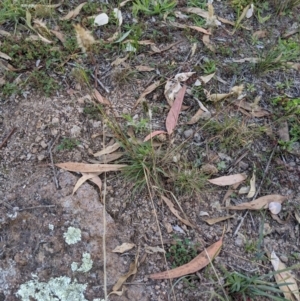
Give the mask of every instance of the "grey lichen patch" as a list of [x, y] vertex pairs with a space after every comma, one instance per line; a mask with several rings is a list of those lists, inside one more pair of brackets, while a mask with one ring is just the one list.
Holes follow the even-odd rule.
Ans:
[[74, 271], [83, 272], [87, 272], [92, 268], [93, 262], [89, 253], [83, 253], [82, 258], [82, 264], [78, 269], [78, 263], [74, 262], [71, 265], [71, 269], [74, 273]]
[[55, 278], [51, 278], [48, 282], [39, 282], [37, 279], [31, 280], [21, 285], [19, 290], [17, 291], [16, 296], [21, 297], [23, 301], [31, 301], [32, 298], [38, 301], [83, 301], [87, 301], [84, 296], [84, 292], [88, 284], [81, 284], [76, 281], [72, 282], [70, 278], [65, 276]]
[[64, 236], [66, 243], [70, 245], [73, 244], [74, 244], [81, 240], [81, 230], [77, 228], [72, 227], [68, 227], [67, 233], [66, 231], [63, 236]]

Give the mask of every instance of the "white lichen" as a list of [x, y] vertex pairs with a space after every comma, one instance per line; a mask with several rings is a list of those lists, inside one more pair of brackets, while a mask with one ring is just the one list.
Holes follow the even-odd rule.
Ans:
[[53, 231], [54, 229], [54, 225], [53, 224], [49, 224], [48, 226], [49, 230]]
[[88, 253], [83, 253], [82, 258], [82, 263], [81, 267], [76, 271], [83, 272], [87, 272], [91, 269], [93, 264], [93, 260], [91, 259], [91, 255]]
[[72, 245], [70, 244], [74, 244], [81, 240], [81, 230], [77, 228], [72, 227], [68, 227], [68, 230], [63, 235], [67, 244]]
[[77, 262], [73, 262], [71, 265], [71, 270], [74, 272], [78, 270], [78, 263]]
[[55, 278], [51, 278], [48, 282], [39, 282], [37, 279], [31, 280], [21, 285], [19, 290], [17, 291], [16, 296], [21, 297], [23, 301], [32, 301], [31, 297], [32, 298], [38, 301], [87, 301], [84, 296], [84, 292], [88, 284], [81, 284], [76, 282], [76, 280], [72, 283], [70, 278], [65, 276]]

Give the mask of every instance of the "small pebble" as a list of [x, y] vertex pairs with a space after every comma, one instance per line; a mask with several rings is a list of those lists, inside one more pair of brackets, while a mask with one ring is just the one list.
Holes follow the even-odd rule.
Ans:
[[183, 134], [186, 139], [192, 136], [194, 131], [192, 130], [194, 129], [189, 129], [185, 131], [184, 132]]
[[285, 255], [281, 255], [280, 258], [281, 261], [285, 263], [289, 262], [288, 261], [288, 257]]

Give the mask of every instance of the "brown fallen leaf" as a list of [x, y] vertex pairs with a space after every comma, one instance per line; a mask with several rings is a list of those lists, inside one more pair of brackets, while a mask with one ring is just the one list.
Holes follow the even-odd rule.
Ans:
[[250, 180], [250, 189], [246, 197], [247, 198], [253, 198], [254, 194], [255, 196], [256, 188], [255, 186], [256, 182], [256, 176], [255, 174], [256, 170], [254, 166], [254, 168], [252, 178]]
[[227, 216], [215, 218], [209, 218], [203, 219], [207, 224], [212, 225], [213, 225], [219, 222], [224, 221], [231, 218], [236, 217], [233, 215], [227, 215]]
[[183, 8], [180, 10], [188, 13], [198, 14], [196, 15], [200, 16], [205, 19], [209, 18], [209, 14], [208, 11], [202, 9], [197, 7], [189, 7], [187, 8]]
[[[237, 100], [232, 103], [237, 106], [239, 109], [242, 108], [248, 111], [250, 111], [250, 115], [254, 117], [261, 118], [259, 117], [269, 116], [271, 113], [263, 109], [259, 106], [254, 104], [255, 103], [249, 103], [244, 99], [240, 99], [242, 100]], [[242, 109], [241, 111], [243, 112]]]
[[87, 160], [91, 163], [100, 164], [104, 163], [108, 163], [116, 160], [122, 157], [125, 154], [122, 152], [115, 152], [115, 153], [104, 155], [103, 155], [95, 160], [91, 159]]
[[173, 104], [167, 116], [166, 123], [166, 128], [169, 135], [171, 135], [172, 134], [175, 127], [176, 127], [179, 115], [181, 110], [183, 99], [184, 98], [187, 86], [185, 84], [179, 91]]
[[210, 40], [210, 36], [206, 34], [204, 34], [202, 38], [202, 41], [207, 48], [213, 52], [217, 51], [216, 50], [213, 44]]
[[202, 116], [204, 116], [205, 113], [206, 112], [201, 109], [199, 109], [195, 114], [195, 115], [190, 119], [191, 120], [186, 123], [190, 125], [197, 123], [200, 120]]
[[149, 66], [146, 66], [141, 65], [134, 67], [140, 72], [149, 72], [154, 70], [156, 69]]
[[202, 82], [205, 84], [209, 82], [215, 75], [215, 71], [214, 73], [212, 73], [208, 75], [204, 76], [200, 76], [201, 83]]
[[210, 31], [207, 30], [201, 27], [197, 26], [188, 26], [188, 27], [197, 31], [205, 34], [206, 35], [211, 35]]
[[65, 16], [59, 19], [64, 20], [69, 20], [75, 18], [80, 12], [82, 8], [87, 2], [84, 2], [79, 5], [73, 10], [69, 11], [69, 13]]
[[252, 210], [256, 210], [267, 209], [270, 202], [276, 202], [281, 203], [287, 199], [285, 196], [277, 195], [268, 195], [259, 198], [250, 202], [244, 203], [239, 204], [235, 206], [229, 206], [225, 207], [226, 209], [235, 210], [247, 210], [245, 209]]
[[50, 30], [51, 33], [55, 35], [58, 40], [60, 40], [61, 43], [64, 44], [66, 40], [64, 34], [58, 31], [54, 30]]
[[145, 252], [149, 254], [158, 253], [158, 252], [162, 253], [166, 253], [166, 251], [160, 247], [158, 246], [154, 247], [146, 245], [145, 248]]
[[162, 134], [166, 134], [166, 132], [162, 130], [157, 130], [159, 131], [155, 131], [151, 133], [145, 137], [144, 142], [148, 141], [149, 140], [158, 135]]
[[144, 97], [152, 92], [158, 87], [161, 85], [160, 81], [157, 81], [155, 82], [149, 86], [144, 90], [136, 102], [134, 106], [134, 108], [137, 106]]
[[220, 240], [213, 244], [202, 252], [190, 262], [177, 268], [163, 272], [159, 273], [151, 274], [149, 277], [152, 279], [171, 279], [180, 277], [185, 275], [194, 273], [200, 270], [206, 266], [217, 256], [220, 251], [223, 242], [221, 237], [221, 239]]
[[233, 185], [237, 183], [239, 183], [243, 181], [247, 178], [247, 176], [243, 174], [233, 174], [235, 175], [223, 176], [218, 178], [207, 180], [211, 183], [220, 186], [224, 186]]
[[106, 105], [111, 106], [111, 105], [110, 101], [101, 95], [98, 90], [94, 88], [93, 91], [93, 95], [96, 100], [100, 103]]
[[100, 172], [119, 171], [128, 165], [116, 164], [91, 164], [72, 162], [64, 162], [66, 163], [62, 163], [54, 164], [58, 167], [69, 171], [78, 172], [88, 172], [86, 173], [95, 172]]
[[195, 227], [187, 220], [180, 217], [178, 210], [175, 209], [173, 203], [167, 198], [165, 196], [161, 196], [161, 197], [163, 200], [167, 205], [172, 213], [183, 223], [193, 228]]
[[117, 66], [121, 64], [126, 61], [129, 56], [129, 55], [128, 53], [125, 57], [121, 58], [119, 57], [116, 59], [111, 63], [111, 66]]
[[82, 173], [82, 177], [78, 179], [78, 180], [75, 185], [73, 189], [72, 196], [77, 191], [80, 186], [88, 180], [95, 177], [97, 177], [103, 172], [94, 172], [90, 173]]
[[2, 58], [6, 60], [12, 60], [12, 58], [6, 54], [0, 51], [0, 58]]
[[101, 179], [97, 176], [89, 179], [88, 180], [92, 182], [97, 186], [98, 186], [100, 193], [102, 189], [102, 183]]
[[[269, 254], [268, 254], [271, 260], [271, 262], [275, 271], [279, 271], [274, 276], [276, 281], [279, 286], [280, 289], [283, 293], [285, 298], [288, 300], [294, 301], [295, 300], [300, 301], [300, 295], [299, 290], [296, 279], [295, 278], [292, 274], [290, 270], [285, 270], [287, 269], [286, 265], [282, 262], [280, 260], [274, 251], [271, 252], [273, 253]], [[282, 285], [285, 284], [287, 285]]]
[[117, 142], [112, 145], [108, 146], [102, 150], [93, 154], [95, 158], [96, 157], [99, 157], [103, 155], [109, 154], [115, 151], [119, 148], [120, 148], [120, 144]]
[[267, 31], [265, 30], [258, 30], [260, 31], [256, 31], [253, 33], [253, 37], [258, 38], [262, 38], [266, 37], [267, 33]]
[[119, 253], [123, 253], [129, 250], [130, 250], [136, 246], [135, 244], [131, 243], [123, 243], [122, 245], [118, 246], [113, 250], [112, 251], [112, 252]]
[[0, 35], [5, 36], [11, 36], [11, 33], [8, 32], [3, 30], [0, 30]]
[[132, 275], [136, 274], [137, 270], [138, 262], [139, 253], [139, 249], [138, 249], [134, 262], [131, 263], [129, 269], [129, 271], [124, 275], [120, 277], [115, 285], [114, 285], [111, 293], [116, 293], [122, 286], [125, 281]]

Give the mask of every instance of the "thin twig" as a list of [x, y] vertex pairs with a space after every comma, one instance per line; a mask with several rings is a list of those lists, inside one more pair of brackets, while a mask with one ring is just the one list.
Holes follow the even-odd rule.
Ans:
[[59, 136], [59, 134], [58, 134], [53, 141], [53, 142], [49, 144], [49, 153], [51, 162], [51, 166], [52, 168], [54, 181], [57, 189], [58, 190], [62, 188], [60, 187], [56, 172], [56, 169], [53, 161], [52, 150], [53, 147], [55, 143]]
[[8, 140], [13, 134], [17, 129], [17, 127], [14, 127], [2, 142], [0, 146], [0, 149], [5, 145]]
[[95, 80], [96, 80], [101, 87], [105, 90], [105, 92], [109, 94], [110, 92], [110, 90], [96, 77], [92, 74], [91, 75], [94, 79]]
[[[276, 149], [277, 149], [277, 144], [273, 149], [272, 153], [271, 154], [265, 169], [264, 172], [263, 177], [259, 186], [255, 193], [255, 194], [252, 199], [252, 201], [256, 199], [256, 198], [259, 193], [263, 183], [266, 177], [270, 164]], [[233, 235], [234, 237], [237, 234], [240, 228], [249, 212], [249, 210], [247, 210], [243, 216]]]
[[37, 206], [28, 207], [24, 208], [18, 209], [18, 211], [30, 210], [34, 209], [43, 208], [51, 208], [57, 206], [55, 205], [39, 205]]

